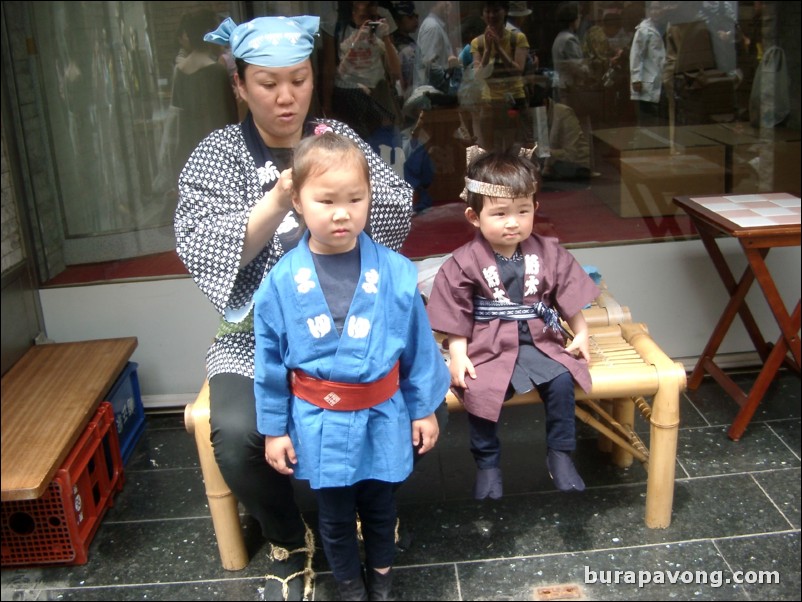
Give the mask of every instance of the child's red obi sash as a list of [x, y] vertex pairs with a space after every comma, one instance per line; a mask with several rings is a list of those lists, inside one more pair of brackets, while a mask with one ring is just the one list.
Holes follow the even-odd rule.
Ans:
[[293, 395], [324, 409], [343, 411], [352, 411], [366, 409], [377, 405], [391, 398], [399, 388], [399, 364], [397, 361], [392, 369], [383, 377], [375, 381], [367, 383], [342, 383], [319, 379], [312, 377], [300, 370], [293, 370], [291, 377], [291, 387]]

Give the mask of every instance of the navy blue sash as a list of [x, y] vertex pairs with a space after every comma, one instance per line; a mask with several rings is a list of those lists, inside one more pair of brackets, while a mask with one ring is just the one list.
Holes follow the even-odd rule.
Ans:
[[562, 326], [559, 314], [556, 310], [545, 305], [542, 301], [538, 301], [531, 305], [522, 305], [507, 301], [495, 301], [480, 297], [474, 297], [474, 318], [481, 322], [488, 322], [495, 319], [510, 320], [528, 320], [536, 318], [542, 319], [545, 324], [544, 330], [550, 329], [570, 339], [574, 337]]

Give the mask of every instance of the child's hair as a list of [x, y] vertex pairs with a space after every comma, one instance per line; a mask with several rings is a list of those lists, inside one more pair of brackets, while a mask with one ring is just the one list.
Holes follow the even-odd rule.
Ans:
[[[538, 171], [536, 166], [524, 156], [494, 151], [475, 158], [468, 166], [466, 175], [468, 179], [486, 184], [507, 187], [513, 197], [528, 196], [538, 189]], [[494, 196], [468, 190], [466, 202], [477, 214], [481, 213], [486, 196]]]
[[370, 183], [370, 174], [367, 161], [362, 151], [356, 143], [347, 137], [338, 134], [329, 129], [319, 134], [303, 138], [295, 148], [293, 154], [292, 179], [293, 191], [297, 194], [303, 186], [306, 180], [316, 174], [324, 173], [330, 170], [340, 170], [344, 164], [356, 164], [361, 170], [366, 182]]

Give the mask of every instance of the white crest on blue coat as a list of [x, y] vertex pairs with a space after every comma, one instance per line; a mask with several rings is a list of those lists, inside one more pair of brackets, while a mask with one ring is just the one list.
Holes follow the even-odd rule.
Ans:
[[379, 279], [379, 274], [374, 268], [365, 273], [365, 281], [362, 285], [363, 290], [367, 293], [375, 294], [379, 292], [377, 286]]
[[312, 273], [310, 269], [302, 266], [295, 275], [294, 279], [298, 285], [297, 289], [301, 293], [306, 293], [315, 287], [315, 282], [311, 279]]
[[351, 316], [348, 322], [348, 327], [347, 331], [349, 336], [352, 338], [359, 339], [367, 337], [370, 331], [371, 326], [370, 322], [367, 318], [361, 317]]
[[316, 338], [320, 338], [331, 332], [331, 323], [329, 317], [325, 314], [321, 314], [316, 317], [307, 319], [307, 324], [312, 335]]

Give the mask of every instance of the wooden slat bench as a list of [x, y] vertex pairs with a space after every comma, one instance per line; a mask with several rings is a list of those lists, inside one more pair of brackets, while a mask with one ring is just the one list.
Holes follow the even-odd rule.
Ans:
[[[673, 501], [675, 463], [679, 418], [679, 397], [686, 384], [686, 375], [682, 365], [671, 360], [652, 340], [643, 324], [625, 323], [591, 327], [591, 373], [594, 387], [589, 395], [577, 388], [577, 416], [601, 433], [603, 441], [612, 447], [612, 461], [620, 466], [629, 466], [635, 457], [642, 462], [648, 473], [645, 518], [646, 525], [651, 528], [666, 528], [670, 525]], [[247, 565], [248, 560], [237, 509], [237, 502], [226, 485], [216, 464], [210, 442], [208, 385], [205, 384], [195, 402], [186, 406], [185, 417], [187, 431], [194, 432], [211, 512], [223, 566], [229, 570], [238, 570]], [[634, 431], [635, 408], [650, 425], [650, 440], [648, 448]], [[513, 397], [507, 404], [533, 403], [541, 401], [535, 393]], [[451, 410], [462, 409], [459, 401], [450, 392], [446, 401]]]
[[136, 336], [75, 342], [47, 344], [32, 347], [2, 378], [2, 501], [31, 500], [41, 497], [88, 424], [101, 402], [123, 370], [138, 344]]

